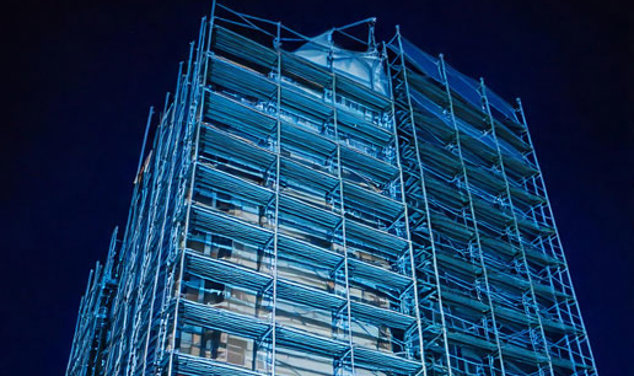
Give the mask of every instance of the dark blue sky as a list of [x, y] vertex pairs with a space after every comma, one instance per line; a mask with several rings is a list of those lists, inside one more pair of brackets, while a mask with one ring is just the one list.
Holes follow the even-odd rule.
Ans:
[[[5, 33], [3, 82], [2, 171], [2, 297], [0, 308], [3, 335], [0, 373], [8, 375], [59, 375], [65, 371], [80, 297], [84, 289], [88, 272], [96, 260], [104, 259], [111, 230], [125, 221], [148, 106], [162, 104], [165, 92], [173, 89], [179, 60], [186, 58], [188, 42], [196, 37], [200, 17], [208, 13], [211, 1], [151, 1], [111, 2], [72, 1], [46, 2], [22, 1], [3, 8]], [[395, 24], [400, 24], [404, 35], [431, 54], [443, 52], [452, 66], [474, 77], [484, 76], [489, 86], [505, 98], [522, 97], [599, 368], [602, 375], [634, 375], [634, 126], [633, 117], [634, 89], [634, 11], [627, 8], [627, 1], [477, 1], [410, 1], [291, 0], [285, 1], [224, 1], [235, 9], [283, 22], [309, 36], [369, 16], [378, 16], [377, 36], [389, 39]]]

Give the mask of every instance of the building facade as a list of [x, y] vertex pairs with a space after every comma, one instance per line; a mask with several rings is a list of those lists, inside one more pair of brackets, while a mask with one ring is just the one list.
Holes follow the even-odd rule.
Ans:
[[197, 43], [192, 44], [189, 60], [181, 65], [175, 90], [157, 116], [150, 111], [127, 224], [122, 235], [114, 232], [107, 261], [92, 272], [82, 301], [66, 376], [199, 375], [382, 375], [598, 375], [521, 104], [509, 105], [484, 85], [455, 71], [441, 57], [431, 57], [407, 41], [399, 31], [387, 42], [374, 40], [374, 19], [360, 21], [310, 38], [282, 25], [215, 5], [210, 18], [203, 19]]

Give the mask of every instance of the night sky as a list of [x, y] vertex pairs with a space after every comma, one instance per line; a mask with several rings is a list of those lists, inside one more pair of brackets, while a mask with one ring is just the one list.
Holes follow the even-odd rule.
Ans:
[[[3, 6], [5, 35], [2, 82], [3, 105], [2, 146], [2, 298], [0, 305], [2, 335], [0, 375], [61, 375], [65, 371], [79, 303], [90, 268], [105, 257], [112, 227], [125, 224], [147, 111], [151, 105], [162, 106], [165, 91], [173, 91], [179, 61], [186, 58], [188, 42], [196, 38], [200, 18], [209, 12], [211, 1], [142, 1], [93, 3], [89, 1], [22, 1], [16, 6]], [[406, 37], [431, 54], [444, 53], [449, 64], [473, 77], [485, 76], [488, 86], [506, 99], [522, 98], [599, 368], [601, 375], [634, 375], [634, 123], [632, 119], [634, 98], [634, 12], [622, 1], [494, 1], [398, 1], [290, 0], [286, 1], [224, 1], [235, 9], [284, 23], [310, 36], [369, 16], [378, 16], [377, 38], [388, 39], [398, 23]]]

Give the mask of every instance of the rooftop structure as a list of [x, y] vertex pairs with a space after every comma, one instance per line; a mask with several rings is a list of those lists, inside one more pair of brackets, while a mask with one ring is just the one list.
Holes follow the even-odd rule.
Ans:
[[315, 375], [496, 375], [598, 375], [521, 103], [510, 105], [486, 87], [484, 80], [472, 80], [450, 67], [441, 56], [431, 57], [406, 40], [399, 31], [387, 42], [374, 40], [374, 18], [333, 29], [316, 37], [307, 37], [279, 23], [249, 16], [215, 4], [210, 18], [202, 21], [198, 42], [192, 44], [188, 61], [181, 65], [175, 90], [157, 117], [150, 110], [126, 229], [120, 238], [115, 231], [106, 263], [92, 272], [81, 305], [66, 376], [181, 375]]

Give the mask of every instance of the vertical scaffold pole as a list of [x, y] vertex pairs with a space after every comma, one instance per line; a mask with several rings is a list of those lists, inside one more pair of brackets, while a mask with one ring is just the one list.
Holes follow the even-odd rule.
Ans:
[[[352, 334], [352, 325], [349, 282], [349, 272], [348, 255], [345, 212], [344, 191], [342, 166], [341, 149], [338, 127], [337, 110], [336, 106], [337, 100], [336, 80], [337, 76], [335, 71], [334, 58], [334, 39], [333, 41], [334, 28], [329, 35], [329, 62], [331, 73], [332, 109], [333, 119], [334, 135], [336, 146], [336, 154], [337, 172], [339, 195], [340, 216], [344, 262], [344, 278], [345, 282], [346, 308], [349, 353], [351, 364], [351, 371], [353, 376], [356, 374], [355, 369], [355, 361], [354, 346]], [[345, 356], [342, 360], [345, 364]]]
[[[163, 349], [162, 350], [162, 345], [166, 343], [168, 318], [168, 315], [166, 307], [170, 297], [170, 290], [168, 287], [173, 279], [173, 273], [167, 271], [165, 278], [165, 283], [163, 287], [163, 295], [160, 309], [162, 313], [159, 326], [159, 330], [157, 336], [157, 342], [154, 351], [154, 358], [156, 363], [160, 365], [159, 355]], [[169, 93], [166, 96], [163, 108], [162, 115], [160, 122], [162, 124], [168, 121], [170, 109], [173, 111], [173, 107], [169, 103], [170, 98]], [[165, 268], [169, 268], [171, 264], [169, 260], [172, 250], [176, 248], [172, 242], [170, 244], [166, 258]], [[179, 184], [180, 186], [180, 179]]]
[[[497, 137], [495, 124], [490, 107], [483, 78], [480, 78], [480, 89], [483, 102], [483, 106], [489, 121], [489, 125], [491, 128], [492, 136], [495, 142], [499, 166], [505, 185], [505, 193], [507, 197], [508, 203], [513, 219], [513, 225], [517, 243], [518, 243], [523, 265], [527, 276], [533, 307], [538, 324], [538, 329], [542, 338], [544, 351], [548, 360], [548, 367], [550, 375], [554, 375], [552, 360], [540, 313], [530, 269], [528, 263], [524, 246], [511, 193], [510, 186], [504, 163], [504, 157], [502, 153], [499, 141]], [[533, 349], [537, 352], [535, 344], [533, 342]], [[527, 314], [530, 314], [530, 310], [527, 310]], [[533, 324], [529, 323], [529, 326]]]
[[[189, 203], [187, 199], [187, 180], [188, 166], [187, 159], [191, 157], [187, 154], [193, 145], [194, 155], [198, 155], [198, 144], [200, 129], [196, 124], [202, 123], [202, 113], [204, 105], [204, 87], [206, 80], [209, 62], [209, 57], [211, 46], [211, 40], [215, 17], [216, 1], [214, 0], [212, 3], [208, 25], [206, 46], [203, 51], [199, 59], [204, 59], [204, 68], [202, 76], [197, 78], [200, 80], [201, 100], [199, 118], [194, 127], [193, 131], [189, 133], [189, 124], [184, 141], [183, 153], [180, 158], [184, 158], [181, 164], [181, 168], [179, 174], [179, 192], [175, 199], [178, 200], [175, 215], [179, 215], [180, 207], [180, 200], [185, 201], [184, 204], [187, 218], [189, 215]], [[159, 335], [160, 339], [157, 344], [155, 351], [158, 360], [158, 353], [162, 351], [161, 344], [166, 342], [168, 337], [169, 315], [168, 309], [170, 305], [171, 296], [178, 264], [174, 263], [170, 271], [165, 278], [162, 307], [163, 315]], [[178, 240], [179, 232], [178, 224], [173, 229], [171, 245], [176, 253], [179, 248]], [[175, 253], [173, 256], [171, 250], [166, 260], [169, 266], [172, 261], [172, 257], [178, 257]], [[171, 353], [170, 355], [170, 368], [171, 366]], [[189, 139], [193, 136], [193, 140]], [[198, 158], [193, 158], [194, 161]]]
[[[167, 375], [171, 376], [173, 371], [173, 359], [176, 349], [176, 338], [178, 319], [178, 311], [180, 303], [184, 263], [186, 240], [188, 229], [189, 220], [193, 198], [194, 180], [197, 163], [197, 153], [196, 151], [192, 157], [192, 163], [189, 188], [187, 195], [187, 206], [185, 220], [184, 230], [181, 235], [182, 239], [181, 243], [177, 247], [178, 252], [180, 252], [180, 259], [175, 265], [176, 269], [178, 272], [178, 277], [174, 284], [177, 287], [173, 290], [176, 295], [173, 314], [170, 349], [168, 364], [168, 370]], [[177, 110], [176, 102], [178, 95], [175, 94], [175, 99], [173, 111], [176, 112]], [[196, 141], [195, 148], [197, 152], [197, 143]]]
[[449, 349], [446, 323], [440, 287], [440, 283], [438, 266], [436, 254], [436, 243], [433, 231], [433, 226], [431, 220], [431, 213], [423, 164], [418, 141], [418, 134], [415, 121], [410, 89], [407, 74], [406, 65], [400, 30], [397, 25], [397, 35], [402, 66], [404, 78], [404, 82], [410, 121], [412, 128], [412, 136], [414, 143], [415, 153], [420, 176], [421, 188], [423, 194], [426, 222], [429, 234], [433, 265], [437, 289], [439, 308], [441, 315], [442, 332], [444, 341], [445, 355], [447, 364], [448, 374], [452, 375], [452, 369]]
[[[123, 318], [120, 327], [120, 335], [122, 335], [122, 339], [119, 343], [115, 352], [116, 356], [113, 375], [119, 375], [123, 364], [122, 360], [126, 340], [130, 341], [128, 332], [129, 322], [129, 314], [135, 303], [131, 298], [135, 285], [135, 280], [128, 277], [135, 271], [137, 260], [138, 248], [136, 242], [140, 231], [138, 227], [142, 221], [142, 215], [146, 203], [148, 179], [141, 179], [141, 173], [143, 156], [146, 142], [144, 142], [137, 173], [134, 182], [133, 196], [119, 259], [125, 266], [121, 279], [120, 288], [121, 293], [117, 294], [117, 304], [132, 307], [123, 309]], [[153, 108], [151, 108], [148, 117], [146, 125], [146, 133], [149, 129], [153, 113]], [[147, 132], [143, 139], [147, 142]], [[148, 171], [143, 171], [143, 175], [147, 175]], [[130, 316], [130, 321], [134, 318]]]
[[[194, 186], [197, 168], [198, 165], [200, 132], [202, 125], [202, 118], [191, 119], [188, 115], [187, 122], [193, 121], [195, 129], [194, 148], [191, 158], [191, 172], [189, 178], [189, 187], [186, 193], [186, 211], [184, 223], [184, 228], [181, 237], [180, 245], [177, 245], [177, 249], [180, 254], [179, 262], [175, 265], [178, 272], [178, 277], [174, 284], [177, 287], [173, 290], [176, 294], [173, 315], [170, 350], [168, 364], [167, 376], [172, 376], [174, 371], [173, 360], [175, 351], [178, 322], [178, 313], [181, 297], [182, 282], [184, 274], [187, 240], [189, 232], [190, 217], [193, 204], [194, 192]], [[210, 19], [210, 33], [213, 26], [213, 16], [215, 8], [215, 0], [212, 4], [212, 15]], [[197, 105], [204, 106], [204, 99]], [[199, 76], [191, 79], [199, 80]]]
[[[158, 200], [162, 193], [163, 185], [162, 181], [170, 159], [174, 154], [172, 149], [177, 144], [173, 139], [175, 130], [180, 134], [180, 120], [175, 124], [173, 112], [172, 122], [162, 122], [157, 129], [158, 133], [158, 139], [155, 149], [154, 165], [151, 183], [151, 190], [150, 205], [148, 209], [148, 217], [145, 228], [145, 234], [141, 244], [142, 250], [142, 263], [133, 318], [133, 326], [129, 353], [128, 374], [133, 374], [137, 367], [140, 352], [136, 344], [140, 338], [143, 327], [147, 328], [149, 334], [152, 317], [152, 312], [147, 316], [148, 326], [143, 322], [146, 299], [149, 292], [146, 286], [146, 280], [150, 274], [153, 257], [156, 253], [156, 249], [151, 248], [151, 244], [156, 235], [155, 226], [157, 222], [156, 218], [161, 204]], [[183, 83], [179, 86], [183, 97], [187, 95], [187, 75], [191, 74], [191, 63], [193, 51], [193, 43], [190, 50], [186, 77], [179, 74], [179, 80]], [[161, 250], [159, 249], [156, 266], [158, 272]], [[145, 349], [142, 361], [144, 370], [146, 365]], [[170, 178], [168, 182], [168, 192], [172, 182]], [[154, 290], [149, 297], [153, 301]]]
[[[122, 243], [125, 243], [128, 237], [129, 232], [129, 228], [133, 217], [132, 209], [137, 207], [134, 204], [138, 191], [138, 184], [139, 176], [141, 171], [143, 160], [145, 156], [145, 152], [149, 130], [151, 126], [151, 122], [154, 112], [154, 108], [151, 106], [148, 113], [143, 139], [142, 145], [137, 166], [137, 168], [133, 184], [134, 185], [130, 208], [128, 215], [127, 222], [123, 238]], [[124, 255], [120, 255], [120, 259], [121, 257]]]
[[[428, 375], [424, 356], [424, 348], [420, 307], [418, 292], [418, 279], [416, 275], [416, 268], [411, 237], [411, 229], [409, 223], [409, 218], [407, 201], [405, 191], [405, 184], [403, 176], [403, 170], [399, 148], [394, 95], [392, 81], [390, 72], [388, 81], [391, 99], [393, 126], [393, 134], [395, 145], [401, 190], [401, 196], [404, 209], [404, 219], [406, 224], [406, 228], [410, 257], [411, 277], [414, 285], [414, 297], [416, 318], [417, 320], [422, 373], [424, 376]], [[436, 291], [441, 319], [441, 327], [445, 348], [448, 371], [448, 375], [452, 375], [447, 340], [446, 325], [438, 275], [435, 250], [435, 243], [430, 221], [424, 176], [417, 146], [416, 151], [417, 161], [420, 173], [423, 196], [425, 203], [426, 220], [429, 233], [433, 260], [433, 264], [436, 284]], [[414, 120], [409, 99], [409, 92], [406, 69], [401, 40], [400, 31], [400, 26], [396, 26], [397, 39], [399, 47], [399, 56], [404, 77], [403, 79], [407, 94], [408, 101], [410, 122]], [[387, 56], [384, 45], [384, 54]]]
[[[598, 375], [595, 361], [580, 308], [579, 302], [574, 289], [570, 272], [559, 233], [559, 231], [554, 218], [554, 215], [540, 165], [536, 156], [533, 156], [534, 162], [539, 174], [539, 180], [545, 197], [547, 202], [547, 208], [555, 233], [557, 244], [561, 251], [559, 255], [565, 264], [565, 268], [566, 278], [569, 285], [574, 302], [575, 309], [579, 318], [579, 324], [583, 332], [588, 350], [589, 356], [593, 370], [592, 375]], [[520, 119], [524, 127], [529, 145], [533, 154], [535, 153], [535, 149], [527, 122], [526, 116], [522, 105], [521, 98], [516, 98], [517, 110], [520, 115]]]
[[[163, 251], [163, 243], [167, 224], [170, 205], [172, 188], [175, 169], [179, 155], [176, 150], [183, 127], [173, 125], [170, 130], [170, 135], [168, 138], [169, 145], [175, 149], [167, 148], [170, 152], [165, 159], [170, 161], [167, 179], [164, 205], [162, 217], [160, 222], [161, 226], [158, 236], [158, 252], [156, 258], [156, 263], [154, 276], [152, 284], [151, 297], [147, 327], [143, 360], [142, 374], [146, 374], [148, 353], [154, 315], [154, 309], [158, 287], [159, 273], [162, 261]], [[206, 19], [202, 18], [199, 34], [199, 40], [197, 46], [197, 59], [191, 81], [192, 84], [193, 98], [197, 98], [199, 93], [204, 96], [204, 91], [200, 90], [199, 83], [200, 56], [203, 52], [205, 46], [202, 39], [205, 32]], [[201, 104], [197, 121], [201, 120], [200, 115], [203, 107]], [[176, 133], [172, 141], [171, 135], [175, 127]]]
[[[126, 246], [129, 236], [130, 228], [135, 220], [137, 209], [136, 203], [139, 193], [139, 179], [146, 147], [152, 116], [153, 118], [154, 108], [150, 107], [146, 122], [142, 145], [137, 166], [135, 177], [133, 181], [133, 191], [125, 229], [119, 254], [117, 264], [121, 264], [126, 252]], [[119, 341], [118, 351], [111, 351], [106, 362], [106, 370], [110, 370], [111, 367], [118, 367], [119, 363], [118, 358], [115, 363], [111, 365], [113, 358], [113, 353], [118, 353], [123, 341]], [[124, 292], [120, 287], [113, 302], [113, 307], [118, 307], [122, 304], [122, 299]], [[123, 287], [126, 281], [125, 276], [127, 275], [126, 271], [128, 266], [121, 271], [118, 284]], [[113, 329], [120, 327], [125, 327], [126, 322], [124, 321], [115, 320], [113, 324]], [[124, 313], [124, 318], [127, 316]], [[116, 371], [114, 374], [118, 374]]]
[[477, 218], [467, 172], [462, 152], [462, 147], [460, 138], [460, 134], [455, 116], [451, 91], [447, 77], [445, 64], [443, 54], [439, 54], [439, 72], [444, 85], [447, 97], [449, 109], [450, 119], [454, 128], [457, 149], [463, 175], [465, 189], [469, 203], [469, 210], [471, 214], [476, 241], [478, 250], [478, 254], [482, 270], [482, 275], [484, 280], [488, 305], [490, 310], [491, 319], [500, 365], [500, 370], [502, 375], [506, 375], [503, 357], [501, 342], [499, 332], [497, 326], [497, 321], [492, 299], [486, 264], [484, 258]]
[[152, 171], [150, 187], [151, 191], [145, 228], [142, 232], [144, 235], [139, 245], [140, 253], [141, 267], [138, 278], [139, 284], [136, 290], [136, 297], [134, 301], [134, 308], [132, 316], [132, 331], [129, 346], [126, 374], [130, 375], [136, 367], [138, 359], [138, 353], [136, 346], [137, 337], [141, 330], [143, 314], [143, 310], [142, 303], [148, 291], [143, 286], [150, 265], [152, 250], [149, 249], [149, 244], [155, 220], [154, 219], [158, 206], [156, 200], [158, 196], [157, 182], [162, 169], [161, 156], [164, 147], [163, 136], [163, 125], [158, 127], [159, 139], [156, 150]]
[[276, 365], [277, 319], [277, 301], [278, 279], [278, 253], [279, 231], [279, 217], [280, 187], [281, 181], [280, 177], [281, 167], [281, 76], [281, 61], [282, 57], [281, 50], [281, 23], [278, 22], [276, 28], [276, 37], [274, 43], [277, 58], [276, 71], [276, 144], [275, 148], [276, 160], [275, 185], [274, 228], [273, 243], [273, 275], [272, 298], [272, 307], [271, 324], [272, 328], [271, 335], [271, 375], [275, 376]]

